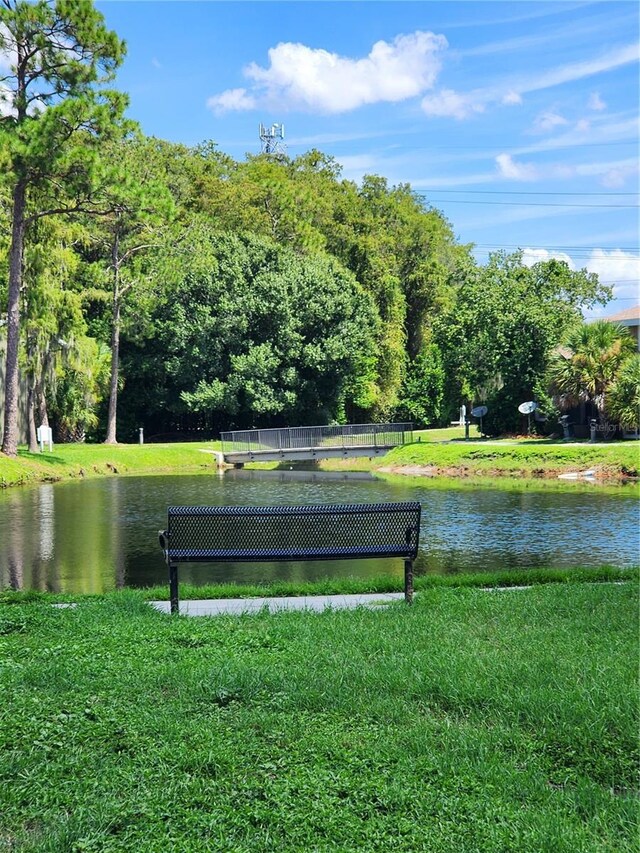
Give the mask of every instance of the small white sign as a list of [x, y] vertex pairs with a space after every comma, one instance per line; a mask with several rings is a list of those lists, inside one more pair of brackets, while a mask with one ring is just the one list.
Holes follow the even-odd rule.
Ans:
[[37, 428], [37, 439], [40, 446], [40, 452], [43, 452], [44, 444], [48, 444], [49, 448], [49, 452], [52, 452], [53, 443], [52, 440], [52, 428], [46, 425], [42, 425]]

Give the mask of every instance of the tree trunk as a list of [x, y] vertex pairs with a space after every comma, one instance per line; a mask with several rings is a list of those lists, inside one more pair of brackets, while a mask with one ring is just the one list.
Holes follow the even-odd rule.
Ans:
[[7, 321], [7, 341], [4, 414], [4, 428], [2, 452], [9, 456], [16, 456], [18, 443], [18, 399], [19, 377], [18, 361], [20, 328], [20, 298], [22, 282], [25, 223], [24, 219], [26, 200], [26, 181], [20, 178], [14, 189], [12, 211], [12, 239], [9, 258], [9, 283]]
[[35, 401], [37, 412], [37, 419], [39, 424], [46, 427], [50, 426], [48, 415], [47, 403], [45, 393], [45, 388], [51, 374], [52, 350], [50, 344], [45, 351], [42, 365], [40, 375], [37, 379], [35, 387]]
[[50, 426], [49, 422], [47, 406], [43, 384], [39, 382], [36, 386], [36, 404], [38, 412], [38, 418], [41, 426]]
[[[121, 309], [119, 289], [119, 272], [117, 260], [115, 261], [114, 268], [113, 311], [111, 342], [111, 363], [110, 386], [107, 429], [105, 444], [117, 444], [116, 431], [119, 361], [120, 317]], [[117, 257], [117, 241], [115, 242], [114, 257]]]
[[36, 345], [34, 341], [34, 336], [27, 334], [27, 362], [31, 367], [26, 372], [28, 380], [27, 413], [28, 431], [28, 440], [29, 452], [34, 453], [38, 452], [38, 444], [36, 422], [37, 392], [38, 381], [37, 383], [36, 368], [37, 361], [35, 354]]
[[38, 444], [35, 417], [35, 396], [36, 398], [35, 382], [31, 378], [28, 393], [27, 407], [28, 413], [29, 450], [32, 453], [37, 453], [39, 449]]

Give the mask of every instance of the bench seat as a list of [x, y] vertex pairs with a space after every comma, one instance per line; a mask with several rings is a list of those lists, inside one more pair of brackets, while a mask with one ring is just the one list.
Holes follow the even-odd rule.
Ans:
[[402, 558], [405, 562], [405, 597], [408, 603], [412, 595], [412, 562], [417, 555], [421, 507], [419, 502], [289, 506], [168, 506], [168, 528], [159, 532], [159, 539], [169, 570], [171, 612], [178, 612], [178, 590], [177, 569], [179, 563], [225, 562], [262, 562]]
[[272, 561], [344, 560], [356, 558], [412, 556], [413, 547], [408, 545], [401, 554], [397, 545], [360, 545], [351, 547], [333, 548], [312, 548], [210, 549], [167, 549], [167, 559], [182, 562], [213, 562]]

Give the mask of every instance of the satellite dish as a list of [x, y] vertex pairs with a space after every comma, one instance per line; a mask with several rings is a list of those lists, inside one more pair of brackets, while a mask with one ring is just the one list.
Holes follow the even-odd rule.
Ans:
[[538, 403], [532, 401], [522, 403], [518, 407], [518, 411], [523, 414], [527, 414], [528, 415], [532, 413], [538, 408]]
[[484, 417], [488, 412], [487, 406], [482, 405], [476, 407], [472, 409], [471, 413], [473, 417], [480, 418]]

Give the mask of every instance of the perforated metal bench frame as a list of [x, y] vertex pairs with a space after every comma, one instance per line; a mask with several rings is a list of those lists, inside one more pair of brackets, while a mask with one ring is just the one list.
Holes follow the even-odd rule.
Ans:
[[178, 588], [178, 564], [198, 562], [273, 562], [362, 559], [373, 558], [402, 558], [404, 562], [404, 586], [405, 602], [411, 603], [413, 595], [413, 564], [418, 552], [421, 505], [417, 502], [396, 503], [250, 507], [238, 506], [168, 506], [168, 528], [159, 532], [159, 538], [169, 570], [169, 588], [172, 613], [179, 613]]

